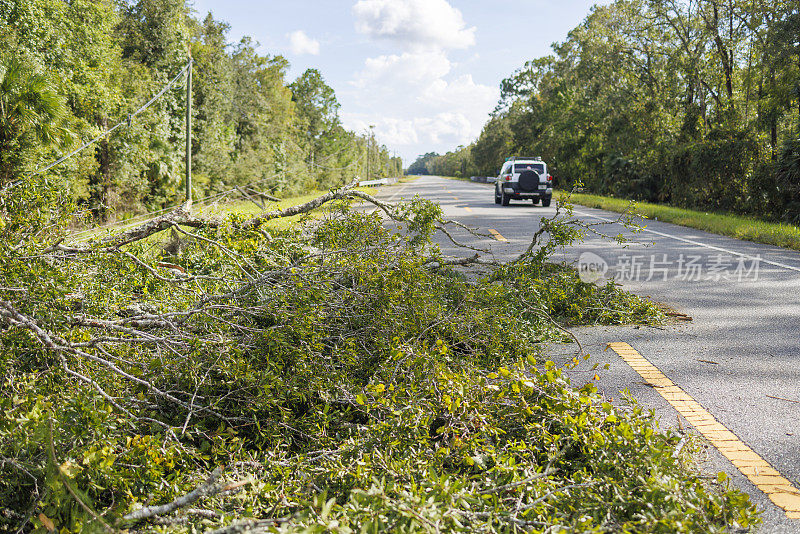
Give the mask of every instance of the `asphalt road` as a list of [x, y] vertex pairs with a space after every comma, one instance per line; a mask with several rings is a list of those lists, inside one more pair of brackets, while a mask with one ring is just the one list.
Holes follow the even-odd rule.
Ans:
[[[575, 331], [591, 358], [573, 371], [573, 383], [591, 379], [593, 363], [610, 364], [610, 369], [600, 371], [599, 389], [607, 396], [617, 400], [626, 388], [639, 402], [655, 411], [662, 426], [692, 427], [630, 367], [611, 351], [602, 351], [608, 342], [626, 341], [799, 489], [800, 485], [800, 283], [800, 252], [743, 241], [656, 221], [648, 221], [646, 230], [634, 237], [641, 243], [624, 247], [595, 235], [557, 254], [555, 260], [607, 266], [601, 281], [613, 277], [627, 290], [665, 304], [694, 320], [660, 327], [592, 327]], [[489, 247], [496, 259], [510, 259], [524, 250], [539, 225], [539, 218], [555, 214], [555, 203], [547, 208], [516, 200], [506, 207], [493, 204], [493, 186], [433, 177], [422, 177], [413, 182], [385, 189], [383, 195], [394, 199], [409, 198], [416, 194], [441, 203], [445, 216], [484, 231], [495, 229], [507, 242], [460, 235], [467, 242]], [[790, 519], [711, 445], [702, 459], [705, 471], [726, 471], [736, 486], [748, 492], [763, 514], [762, 532], [800, 532], [800, 520]], [[618, 214], [576, 206], [574, 216], [589, 223], [617, 220]], [[566, 361], [574, 354], [568, 346], [552, 347], [552, 359]], [[607, 234], [628, 233], [622, 225], [612, 224], [601, 228]]]

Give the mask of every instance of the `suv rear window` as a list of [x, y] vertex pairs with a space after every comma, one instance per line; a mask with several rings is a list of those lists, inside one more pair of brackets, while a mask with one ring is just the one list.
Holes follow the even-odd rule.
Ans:
[[514, 164], [514, 173], [521, 173], [527, 170], [532, 170], [541, 175], [544, 171], [544, 165], [539, 163], [528, 163], [524, 164]]

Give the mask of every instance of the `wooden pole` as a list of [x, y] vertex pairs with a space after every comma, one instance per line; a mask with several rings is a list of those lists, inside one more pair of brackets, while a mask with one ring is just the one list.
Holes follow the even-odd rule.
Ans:
[[186, 200], [187, 206], [190, 210], [192, 199], [192, 161], [191, 154], [192, 102], [192, 70], [193, 60], [190, 54], [187, 74], [186, 97], [186, 135], [185, 174]]
[[367, 180], [371, 180], [370, 173], [370, 165], [371, 147], [373, 139], [374, 133], [374, 125], [369, 125], [369, 135], [367, 141]]

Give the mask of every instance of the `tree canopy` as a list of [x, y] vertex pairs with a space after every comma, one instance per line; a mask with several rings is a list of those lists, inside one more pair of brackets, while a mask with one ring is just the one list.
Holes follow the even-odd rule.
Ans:
[[[142, 0], [118, 3], [111, 0], [27, 0], [23, 2], [0, 2], [0, 71], [4, 80], [3, 107], [0, 111], [2, 154], [0, 164], [0, 186], [31, 175], [69, 150], [130, 118], [131, 114], [149, 100], [193, 58], [193, 110], [192, 147], [195, 200], [236, 186], [257, 182], [262, 189], [283, 194], [337, 186], [366, 171], [367, 136], [346, 131], [339, 122], [337, 98], [318, 70], [310, 69], [292, 83], [285, 79], [289, 64], [281, 55], [259, 55], [256, 43], [246, 37], [236, 44], [229, 43], [229, 25], [210, 16], [195, 18], [186, 0]], [[60, 181], [68, 198], [100, 219], [117, 218], [174, 205], [181, 200], [184, 171], [185, 91], [181, 80], [122, 129], [47, 172], [51, 182]], [[373, 176], [400, 174], [401, 160], [391, 157], [385, 147], [371, 147]]]

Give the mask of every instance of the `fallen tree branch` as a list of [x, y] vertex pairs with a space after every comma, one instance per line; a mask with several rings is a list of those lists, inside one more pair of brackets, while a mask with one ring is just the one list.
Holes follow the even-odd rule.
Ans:
[[356, 181], [351, 183], [339, 189], [331, 191], [306, 203], [264, 213], [250, 219], [242, 224], [239, 228], [246, 229], [256, 229], [265, 222], [277, 218], [290, 217], [311, 211], [330, 201], [351, 198], [352, 189], [357, 185]]
[[236, 185], [236, 189], [245, 197], [252, 202], [263, 211], [266, 211], [266, 207], [258, 201], [246, 191], [240, 187]]
[[180, 208], [151, 220], [141, 225], [113, 236], [108, 237], [103, 240], [107, 248], [118, 248], [127, 244], [144, 239], [150, 236], [178, 225], [200, 228], [211, 227], [219, 227], [223, 222], [217, 219], [202, 219], [192, 216], [182, 205]]
[[[219, 243], [191, 234], [180, 228], [182, 226], [197, 228], [219, 228], [224, 222], [219, 219], [204, 219], [193, 216], [184, 205], [174, 210], [114, 236], [103, 238], [101, 247], [78, 247], [65, 245], [60, 241], [48, 248], [44, 253], [61, 252], [68, 254], [89, 254], [95, 252], [118, 252], [122, 246], [145, 239], [158, 233], [174, 228], [183, 233], [202, 240], [207, 240], [219, 246]], [[262, 213], [236, 226], [244, 230], [257, 230], [264, 223], [272, 219], [290, 217], [310, 212], [329, 202], [337, 200], [360, 199], [375, 205], [394, 221], [407, 223], [411, 222], [405, 217], [399, 216], [392, 205], [364, 192], [354, 190], [358, 182], [353, 182], [341, 188], [331, 191], [303, 204]], [[489, 236], [454, 220], [438, 219], [434, 225], [436, 229], [444, 234], [456, 246], [482, 252], [489, 251], [460, 242], [444, 227], [450, 225], [456, 226], [475, 236], [483, 238]], [[173, 283], [183, 283], [194, 280], [194, 277], [167, 278], [156, 273], [153, 269], [142, 262], [133, 260], [162, 281]]]
[[[462, 248], [466, 248], [474, 251], [487, 253], [490, 252], [488, 249], [476, 247], [461, 242], [455, 239], [451, 233], [446, 229], [445, 229], [444, 225], [437, 224], [434, 225], [437, 230], [441, 232], [455, 245]], [[447, 222], [453, 222], [451, 221], [444, 221]]]
[[259, 191], [249, 187], [244, 187], [244, 189], [258, 196], [260, 196], [274, 202], [281, 202], [281, 199], [278, 198], [268, 194], [261, 191]]
[[[97, 248], [89, 247], [76, 247], [64, 245], [59, 241], [44, 252], [52, 252], [57, 251], [75, 254], [85, 254], [94, 252], [115, 250], [123, 246], [146, 238], [150, 236], [180, 225], [196, 228], [219, 228], [224, 222], [219, 219], [204, 219], [193, 216], [183, 205], [176, 209], [116, 235], [107, 237], [102, 240], [103, 246]], [[330, 201], [350, 198], [351, 189], [356, 186], [356, 181], [343, 187], [329, 192], [306, 203], [282, 209], [263, 213], [244, 222], [239, 228], [248, 230], [257, 228], [270, 219], [289, 217], [311, 211]]]
[[559, 330], [573, 339], [578, 348], [578, 356], [583, 357], [585, 353], [579, 339], [575, 334], [558, 323], [546, 310], [528, 306], [527, 309], [532, 312], [544, 317]]
[[[443, 226], [452, 225], [462, 229], [477, 237], [486, 238], [491, 237], [491, 234], [479, 232], [477, 230], [457, 221], [448, 219], [442, 219], [435, 225], [436, 229], [443, 233], [456, 245], [465, 248], [470, 248], [482, 252], [487, 252], [486, 250], [476, 248], [457, 242]], [[348, 196], [364, 200], [378, 207], [392, 219], [399, 222], [409, 222], [405, 217], [398, 217], [394, 210], [395, 205], [384, 202], [373, 196], [361, 191], [354, 190], [349, 192]]]
[[224, 485], [217, 483], [224, 470], [223, 466], [217, 466], [203, 484], [191, 492], [182, 496], [167, 504], [145, 507], [124, 516], [122, 520], [129, 521], [138, 521], [152, 517], [170, 513], [180, 508], [185, 507], [190, 505], [202, 497], [214, 495], [224, 490]]
[[[40, 342], [44, 346], [58, 354], [65, 371], [74, 376], [95, 386], [101, 394], [116, 407], [125, 413], [129, 414], [92, 380], [70, 369], [63, 354], [69, 354], [87, 360], [93, 361], [103, 366], [120, 377], [144, 387], [153, 394], [182, 407], [190, 411], [194, 408], [168, 392], [160, 389], [148, 381], [132, 375], [109, 360], [76, 348], [65, 340], [44, 330], [32, 319], [17, 311], [10, 302], [0, 300], [0, 318], [8, 324], [25, 328], [31, 331]], [[228, 419], [208, 407], [198, 406], [196, 411], [208, 413], [222, 420]]]
[[534, 475], [521, 480], [493, 488], [487, 489], [480, 492], [481, 495], [487, 494], [498, 493], [521, 486], [555, 473], [556, 470], [548, 467], [547, 469]]
[[477, 253], [472, 256], [460, 258], [431, 258], [422, 264], [427, 268], [435, 270], [447, 266], [466, 266], [475, 264], [479, 265], [494, 266], [500, 265], [500, 263], [495, 261], [481, 259], [479, 254]]

